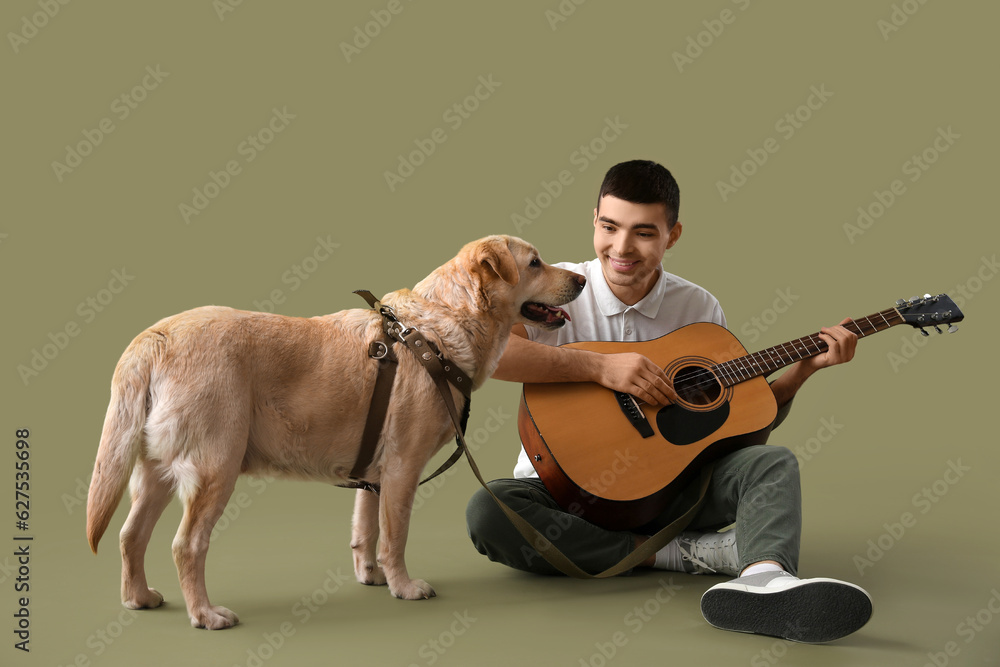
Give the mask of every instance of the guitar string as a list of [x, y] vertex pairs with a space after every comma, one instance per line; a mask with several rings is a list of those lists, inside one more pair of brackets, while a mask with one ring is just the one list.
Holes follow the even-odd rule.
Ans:
[[[701, 367], [699, 372], [690, 374], [692, 378], [705, 378], [692, 383], [684, 383], [683, 388], [704, 393], [709, 389], [717, 385], [728, 387], [778, 369], [796, 361], [822, 353], [828, 344], [820, 338], [819, 332], [731, 360], [715, 364], [707, 368]], [[893, 325], [887, 315], [894, 316], [897, 325], [903, 321], [897, 310], [893, 308], [848, 322], [845, 326], [855, 325], [856, 333], [862, 337], [885, 330]], [[778, 355], [778, 364], [761, 366], [753, 357], [766, 353], [773, 356], [779, 347], [786, 356]], [[793, 359], [791, 354], [783, 348], [790, 346], [799, 359]], [[870, 318], [880, 318], [885, 322], [884, 326], [872, 322]], [[865, 322], [871, 329], [866, 332], [863, 327]], [[817, 351], [811, 351], [810, 346], [815, 347]]]
[[[822, 353], [827, 345], [820, 337], [818, 332], [731, 360], [715, 364], [707, 368], [699, 367], [701, 371], [691, 376], [706, 378], [691, 384], [684, 384], [685, 389], [703, 392], [718, 385], [729, 387], [776, 370], [796, 361]], [[885, 330], [891, 327], [906, 322], [897, 308], [891, 308], [871, 315], [849, 321], [844, 326], [854, 325], [857, 329], [855, 333], [862, 337]], [[773, 359], [765, 360], [765, 367], [753, 357], [765, 354], [777, 358], [778, 362], [774, 364]], [[799, 359], [794, 359], [785, 346], [790, 346]], [[882, 318], [884, 325], [872, 322], [872, 318]], [[870, 331], [865, 331], [863, 324], [870, 326]], [[816, 348], [814, 352], [809, 349], [810, 345]], [[784, 357], [777, 353], [779, 347]], [[807, 353], [804, 357], [802, 351]]]

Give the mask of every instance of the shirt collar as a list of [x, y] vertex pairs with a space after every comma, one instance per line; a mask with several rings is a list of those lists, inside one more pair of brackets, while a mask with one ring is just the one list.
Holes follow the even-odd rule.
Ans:
[[633, 306], [626, 305], [614, 295], [604, 276], [602, 267], [598, 259], [595, 266], [598, 274], [598, 279], [592, 280], [596, 302], [602, 314], [607, 317], [618, 315], [630, 308], [651, 319], [655, 318], [662, 303], [666, 290], [666, 282], [662, 267], [658, 267], [658, 279], [648, 294]]

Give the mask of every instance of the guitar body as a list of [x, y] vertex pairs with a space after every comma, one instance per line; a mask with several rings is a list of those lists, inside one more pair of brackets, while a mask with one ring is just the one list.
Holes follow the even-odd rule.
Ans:
[[525, 383], [518, 418], [519, 433], [528, 456], [547, 489], [564, 509], [600, 526], [620, 531], [638, 527], [656, 518], [695, 476], [700, 466], [744, 446], [765, 443], [778, 410], [771, 390], [764, 377], [755, 377], [727, 386], [708, 368], [746, 355], [746, 350], [728, 330], [712, 323], [695, 323], [648, 342], [587, 342], [570, 344], [566, 347], [609, 353], [640, 352], [664, 369], [682, 400], [666, 406], [636, 405], [628, 395], [619, 394], [595, 383]]

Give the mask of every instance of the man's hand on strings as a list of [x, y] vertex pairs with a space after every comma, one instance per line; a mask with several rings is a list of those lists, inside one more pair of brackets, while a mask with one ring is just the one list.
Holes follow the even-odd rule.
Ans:
[[822, 353], [800, 362], [810, 373], [820, 369], [848, 362], [852, 360], [855, 354], [858, 336], [844, 327], [851, 319], [846, 317], [838, 326], [822, 328], [818, 336], [827, 344], [828, 349]]

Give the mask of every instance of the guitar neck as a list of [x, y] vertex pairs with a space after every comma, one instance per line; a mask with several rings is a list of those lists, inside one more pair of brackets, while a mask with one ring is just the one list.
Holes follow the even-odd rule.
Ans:
[[[825, 352], [828, 346], [817, 332], [809, 335], [713, 366], [712, 370], [724, 386], [731, 386], [758, 376], [765, 376], [787, 365]], [[858, 319], [852, 320], [842, 326], [862, 338], [887, 329], [893, 326], [905, 323], [897, 309], [893, 308]]]

